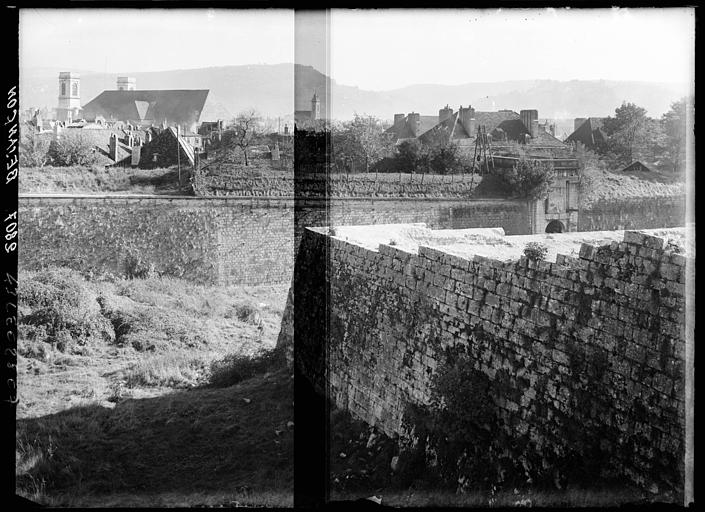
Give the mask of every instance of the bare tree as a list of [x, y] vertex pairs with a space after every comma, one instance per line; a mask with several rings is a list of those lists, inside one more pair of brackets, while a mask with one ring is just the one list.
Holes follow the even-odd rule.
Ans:
[[231, 124], [227, 136], [226, 145], [240, 150], [244, 156], [245, 166], [249, 165], [248, 151], [250, 147], [256, 144], [258, 140], [265, 132], [265, 128], [261, 116], [253, 109], [249, 109], [238, 114]]

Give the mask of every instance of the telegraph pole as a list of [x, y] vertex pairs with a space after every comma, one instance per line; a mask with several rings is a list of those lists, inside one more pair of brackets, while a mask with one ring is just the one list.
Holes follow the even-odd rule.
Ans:
[[179, 126], [177, 123], [176, 128], [176, 142], [177, 156], [178, 176], [179, 186], [181, 186], [181, 178], [180, 157], [179, 136]]

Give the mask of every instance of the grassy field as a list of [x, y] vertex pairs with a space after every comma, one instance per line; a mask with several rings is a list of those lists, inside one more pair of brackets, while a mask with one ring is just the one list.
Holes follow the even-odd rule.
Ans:
[[190, 186], [178, 187], [178, 170], [174, 168], [164, 168], [148, 170], [112, 168], [106, 169], [98, 167], [55, 167], [48, 166], [40, 168], [29, 168], [23, 167], [20, 172], [19, 193], [66, 193], [95, 194], [107, 193], [177, 195], [191, 194]]
[[273, 350], [286, 297], [287, 286], [231, 287], [205, 287], [176, 279], [160, 278], [125, 280], [88, 281], [76, 272], [58, 268], [40, 272], [21, 272], [19, 278], [18, 404], [16, 438], [17, 492], [26, 498], [54, 506], [232, 506], [236, 504], [290, 506], [293, 498], [293, 380], [277, 352]]

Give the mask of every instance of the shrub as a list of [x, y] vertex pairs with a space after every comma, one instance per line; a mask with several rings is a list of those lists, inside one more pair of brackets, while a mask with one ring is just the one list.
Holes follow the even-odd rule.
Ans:
[[25, 167], [43, 167], [49, 159], [49, 150], [52, 139], [45, 134], [39, 134], [35, 133], [32, 127], [26, 127], [26, 129], [21, 129], [20, 150], [19, 152], [20, 166]]
[[18, 280], [18, 297], [22, 314], [18, 320], [20, 324], [31, 326], [23, 328], [19, 331], [33, 341], [44, 341], [53, 345], [61, 351], [69, 351], [75, 345], [83, 346], [96, 343], [114, 341], [115, 334], [111, 324], [101, 313], [96, 293], [78, 272], [66, 269], [58, 269], [54, 268], [34, 273], [24, 273]]
[[548, 252], [548, 248], [544, 245], [538, 242], [530, 242], [526, 244], [524, 250], [524, 254], [529, 260], [536, 261], [540, 261], [544, 260]]
[[169, 353], [150, 356], [141, 359], [125, 372], [125, 382], [127, 387], [131, 388], [141, 386], [159, 386], [176, 388], [193, 386], [198, 382], [207, 369], [206, 362], [199, 358], [183, 352], [169, 352]]
[[493, 173], [502, 188], [510, 195], [516, 197], [536, 200], [546, 198], [555, 179], [555, 173], [551, 164], [538, 160], [530, 160], [522, 158], [517, 163], [512, 169], [496, 170]]
[[488, 469], [494, 467], [489, 448], [491, 433], [496, 423], [493, 404], [490, 393], [490, 380], [484, 373], [475, 369], [471, 360], [465, 356], [455, 358], [451, 356], [432, 379], [431, 388], [431, 404], [427, 407], [410, 405], [405, 409], [404, 422], [414, 441], [404, 450], [406, 463], [418, 471], [420, 457], [424, 460], [432, 475], [426, 479], [436, 477], [440, 486], [455, 487], [460, 476], [478, 484], [486, 483], [489, 474]]
[[235, 311], [236, 317], [240, 322], [248, 323], [253, 325], [260, 326], [262, 323], [261, 315], [259, 309], [249, 304], [244, 304], [235, 306]]
[[167, 350], [171, 349], [176, 345], [187, 347], [199, 347], [210, 343], [214, 335], [214, 328], [205, 321], [191, 316], [186, 316], [169, 308], [141, 305], [133, 309], [121, 309], [107, 310], [103, 313], [109, 318], [113, 326], [115, 334], [115, 343], [120, 346], [128, 346], [140, 352], [147, 351]]
[[214, 387], [228, 387], [260, 374], [277, 370], [283, 368], [286, 364], [284, 352], [283, 348], [277, 347], [273, 349], [261, 352], [254, 356], [250, 356], [233, 354], [219, 360], [213, 362], [211, 365], [210, 386]]
[[88, 165], [94, 163], [97, 159], [97, 155], [95, 147], [90, 138], [86, 136], [79, 130], [68, 129], [60, 134], [58, 139], [52, 141], [49, 150], [49, 157], [52, 164], [57, 166]]

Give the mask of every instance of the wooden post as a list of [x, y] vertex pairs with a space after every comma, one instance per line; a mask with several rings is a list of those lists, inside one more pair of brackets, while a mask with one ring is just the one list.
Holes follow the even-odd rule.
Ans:
[[179, 186], [183, 185], [182, 184], [181, 176], [180, 159], [179, 135], [179, 126], [177, 123], [176, 130], [176, 142], [177, 156], [178, 176]]

